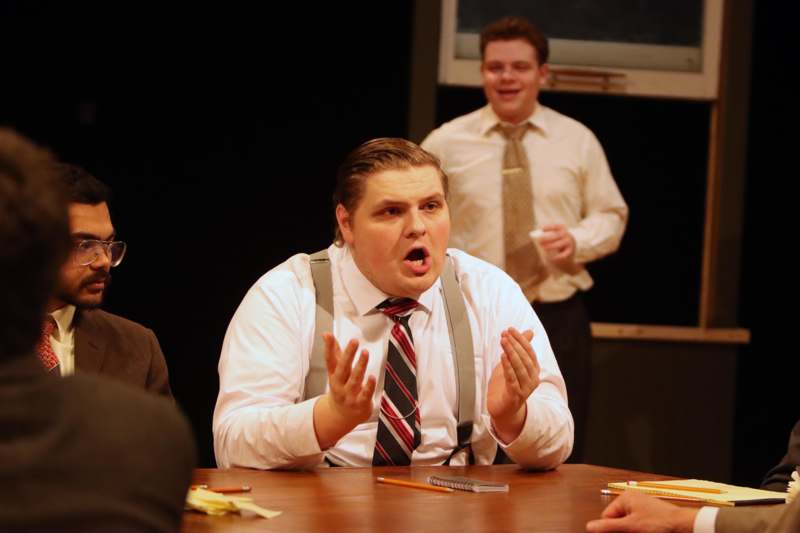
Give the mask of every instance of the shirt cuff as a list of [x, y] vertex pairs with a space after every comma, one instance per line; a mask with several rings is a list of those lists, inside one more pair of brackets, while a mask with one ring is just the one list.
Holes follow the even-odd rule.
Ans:
[[307, 457], [322, 454], [314, 427], [313, 412], [315, 404], [318, 398], [316, 397], [304, 401], [297, 404], [287, 413], [286, 428], [292, 428], [292, 431], [287, 431], [287, 437], [284, 441], [289, 455], [295, 457]]
[[715, 522], [719, 508], [703, 506], [696, 515], [693, 526], [693, 533], [714, 533], [715, 529]]
[[490, 415], [486, 414], [486, 425], [489, 429], [489, 432], [503, 451], [507, 451], [512, 454], [518, 449], [526, 449], [535, 438], [535, 424], [531, 415], [531, 406], [529, 402], [526, 411], [526, 418], [519, 435], [512, 441], [508, 443], [504, 443], [496, 433]]

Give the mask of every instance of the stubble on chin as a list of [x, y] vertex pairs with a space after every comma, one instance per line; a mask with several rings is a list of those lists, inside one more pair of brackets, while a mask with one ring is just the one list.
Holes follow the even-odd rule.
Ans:
[[[75, 306], [78, 310], [90, 310], [99, 308], [102, 304], [111, 281], [111, 275], [100, 278], [97, 276], [93, 276], [82, 281], [80, 285], [75, 289], [70, 290], [61, 286], [57, 293], [57, 298], [67, 304]], [[105, 286], [103, 290], [99, 292], [88, 292], [86, 289], [87, 286], [100, 279], [105, 280]]]

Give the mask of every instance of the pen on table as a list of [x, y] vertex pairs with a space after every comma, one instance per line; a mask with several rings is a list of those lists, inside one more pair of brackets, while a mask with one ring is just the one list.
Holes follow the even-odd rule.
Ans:
[[659, 489], [688, 491], [693, 492], [698, 492], [716, 494], [722, 494], [726, 491], [714, 488], [696, 487], [677, 485], [667, 483], [638, 481], [628, 481], [626, 485]]
[[[660, 499], [677, 500], [683, 501], [702, 502], [703, 500], [698, 498], [694, 498], [686, 496], [657, 495], [652, 495]], [[624, 490], [610, 489], [601, 489], [601, 495], [620, 495], [625, 492]]]
[[[702, 503], [705, 505], [726, 507], [727, 506], [734, 506], [736, 505], [732, 502], [721, 500], [711, 500], [700, 497], [695, 498], [687, 496], [683, 496], [662, 494], [651, 494], [651, 496], [660, 499]], [[612, 489], [601, 489], [601, 495], [622, 495], [626, 490]]]
[[380, 483], [401, 486], [411, 488], [415, 488], [440, 492], [455, 492], [451, 488], [435, 486], [430, 484], [387, 478], [381, 477], [377, 477], [377, 481]]

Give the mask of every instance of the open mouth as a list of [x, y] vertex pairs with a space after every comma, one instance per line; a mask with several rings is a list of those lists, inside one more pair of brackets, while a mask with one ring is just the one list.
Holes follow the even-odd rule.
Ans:
[[429, 270], [430, 263], [428, 250], [422, 247], [411, 249], [404, 259], [404, 263], [408, 265], [414, 273], [419, 275], [424, 274]]
[[426, 251], [422, 248], [417, 248], [410, 251], [406, 257], [406, 261], [416, 262], [422, 264], [427, 256]]
[[516, 89], [505, 89], [503, 90], [499, 90], [497, 91], [500, 96], [504, 98], [512, 98], [519, 94], [520, 90]]

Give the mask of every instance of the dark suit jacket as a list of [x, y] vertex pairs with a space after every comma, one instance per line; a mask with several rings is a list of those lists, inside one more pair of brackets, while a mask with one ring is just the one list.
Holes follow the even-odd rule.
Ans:
[[715, 533], [795, 533], [800, 532], [800, 498], [794, 500], [791, 504], [765, 507], [761, 506], [752, 506], [733, 508], [721, 508], [718, 513], [715, 525]]
[[762, 482], [762, 488], [768, 490], [781, 491], [786, 491], [788, 483], [791, 479], [791, 474], [800, 463], [800, 420], [795, 425], [790, 435], [787, 451], [781, 462], [769, 471]]
[[63, 378], [44, 371], [35, 354], [5, 361], [0, 353], [0, 512], [0, 531], [80, 531], [169, 532], [178, 528], [195, 458], [194, 443], [188, 423], [171, 400], [142, 391], [100, 376], [80, 374]]
[[166, 362], [155, 335], [153, 331], [134, 322], [98, 309], [77, 311], [74, 319], [75, 335], [75, 366], [78, 371], [100, 374], [158, 394], [171, 396]]

